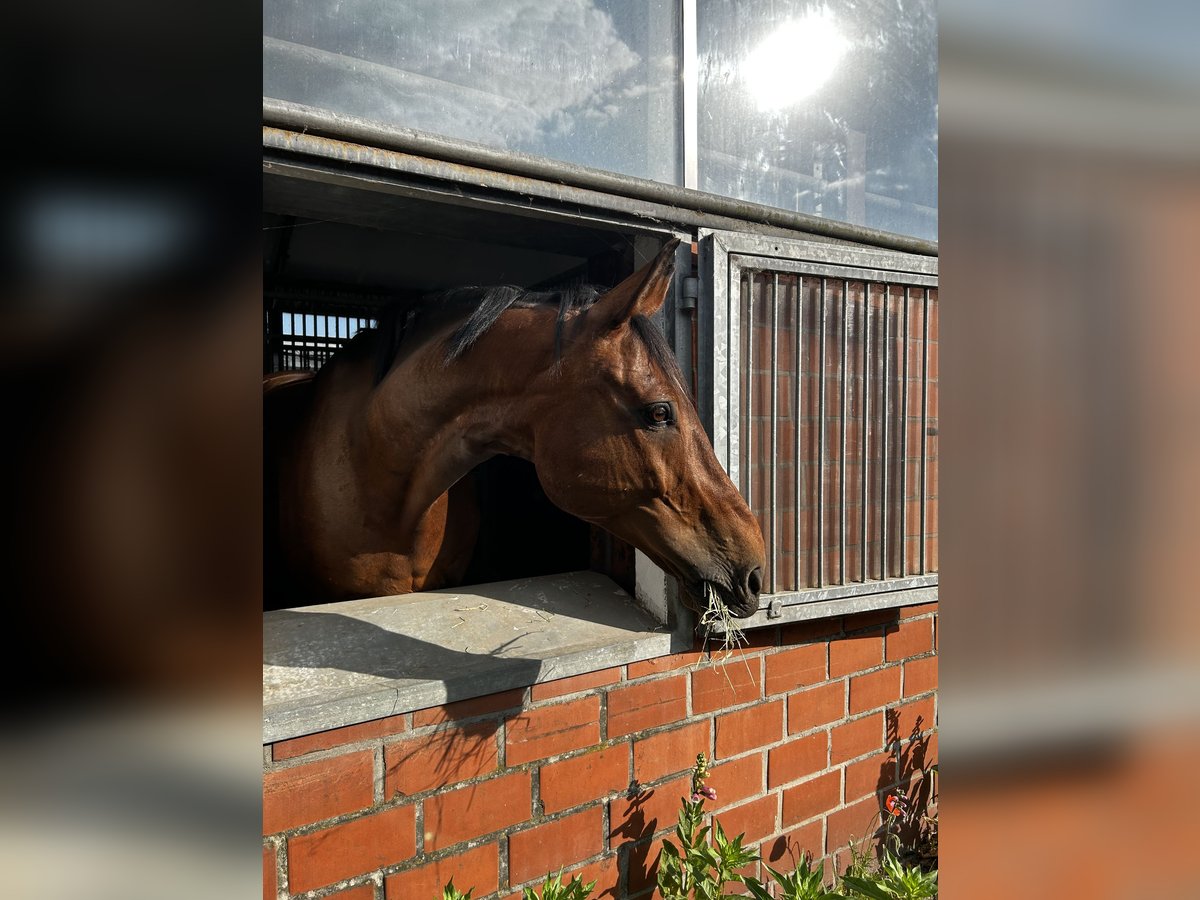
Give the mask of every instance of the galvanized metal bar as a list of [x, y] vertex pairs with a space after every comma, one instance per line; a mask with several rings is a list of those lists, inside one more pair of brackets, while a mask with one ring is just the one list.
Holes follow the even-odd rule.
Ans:
[[[760, 233], [748, 232], [721, 234], [720, 238], [730, 254], [770, 257], [772, 267], [792, 264], [844, 266], [851, 279], [864, 277], [855, 270], [870, 270], [875, 275], [867, 275], [872, 281], [899, 283], [892, 276], [880, 274], [890, 272], [900, 274], [899, 282], [905, 281], [904, 273], [915, 276], [937, 276], [940, 267], [937, 256], [918, 256], [873, 248], [851, 246], [808, 238], [798, 239], [788, 238], [784, 245], [778, 239]], [[929, 286], [936, 287], [936, 277]]]
[[770, 495], [770, 520], [769, 529], [771, 545], [770, 556], [771, 563], [770, 582], [770, 593], [774, 594], [777, 589], [777, 568], [778, 556], [777, 531], [777, 478], [776, 473], [777, 463], [778, 389], [778, 347], [779, 327], [778, 304], [779, 278], [778, 273], [773, 274], [771, 309], [772, 320], [771, 339], [771, 364], [770, 475], [769, 487]]
[[909, 346], [909, 330], [910, 298], [909, 289], [906, 285], [903, 291], [903, 312], [902, 329], [903, 339], [902, 372], [900, 380], [901, 400], [900, 458], [899, 484], [900, 506], [899, 525], [900, 563], [899, 575], [907, 575], [907, 464], [909, 444], [908, 438]]
[[[477, 177], [482, 169], [536, 180], [567, 189], [587, 189], [596, 193], [600, 208], [614, 208], [599, 193], [673, 207], [676, 215], [689, 210], [895, 250], [933, 256], [937, 254], [937, 243], [713, 194], [469, 142], [271, 98], [263, 98], [264, 145], [284, 149], [317, 151], [319, 155], [338, 158], [345, 150], [347, 141], [451, 164], [442, 174], [457, 181]], [[313, 140], [298, 141], [267, 134], [273, 127]], [[455, 167], [479, 167], [471, 175]]]
[[862, 364], [861, 431], [860, 435], [861, 483], [860, 545], [861, 581], [865, 583], [869, 575], [868, 532], [868, 452], [869, 448], [868, 433], [869, 424], [870, 342], [870, 282], [863, 282], [862, 327], [860, 331], [862, 343]]
[[827, 279], [822, 276], [820, 290], [819, 346], [818, 372], [819, 380], [818, 425], [817, 513], [817, 533], [815, 537], [817, 572], [817, 585], [825, 585], [824, 555], [824, 497], [826, 485], [825, 472], [825, 433], [826, 359], [827, 293]]
[[922, 384], [921, 466], [920, 531], [920, 572], [925, 573], [927, 564], [926, 557], [928, 489], [927, 478], [929, 368], [929, 309], [930, 301], [928, 289], [923, 289]]
[[[927, 586], [910, 588], [900, 587], [902, 581], [896, 580], [885, 584], [871, 583], [867, 592], [842, 595], [840, 587], [831, 588], [832, 597], [824, 596], [825, 591], [814, 590], [796, 594], [785, 593], [771, 599], [778, 610], [773, 618], [768, 610], [761, 609], [753, 616], [737, 624], [743, 629], [839, 615], [846, 615], [873, 610], [908, 606], [937, 601], [938, 587], [936, 581]], [[719, 625], [712, 630], [719, 631]]]
[[839, 583], [846, 584], [846, 561], [847, 517], [846, 504], [847, 500], [846, 481], [847, 427], [848, 383], [849, 378], [848, 361], [848, 280], [842, 279], [842, 309], [841, 322], [842, 338], [840, 364], [841, 398], [841, 414], [840, 431], [841, 443], [839, 463], [840, 513], [839, 554]]
[[[754, 332], [755, 270], [746, 270], [747, 286], [746, 344], [747, 348], [746, 370], [746, 395], [744, 399], [745, 411], [746, 433], [743, 438], [745, 449], [745, 470], [743, 474], [747, 504], [754, 508], [753, 487], [753, 477], [754, 461], [753, 456], [754, 442], [753, 438], [754, 426], [754, 372], [755, 360], [754, 347], [755, 339]], [[740, 378], [740, 372], [734, 372], [730, 378]]]
[[[741, 357], [741, 304], [747, 301], [742, 291], [741, 267], [722, 252], [723, 266], [715, 266], [713, 308], [713, 343], [711, 356], [714, 366], [711, 396], [712, 400], [714, 439], [721, 450], [725, 453], [727, 470], [732, 481], [741, 490], [741, 374], [746, 363]], [[748, 494], [744, 498], [749, 505], [750, 499]], [[718, 244], [713, 251], [721, 250]]]
[[802, 456], [801, 434], [803, 423], [802, 417], [803, 409], [802, 401], [805, 378], [803, 351], [803, 340], [804, 318], [803, 314], [804, 276], [798, 276], [796, 289], [795, 358], [796, 373], [794, 435], [795, 496], [794, 532], [795, 550], [794, 567], [795, 577], [794, 584], [797, 591], [803, 587], [801, 560], [802, 553], [801, 526], [803, 487], [805, 476], [805, 461]]
[[881, 439], [881, 487], [880, 520], [881, 580], [889, 577], [887, 529], [888, 511], [888, 477], [889, 455], [888, 427], [889, 393], [888, 389], [890, 357], [888, 344], [889, 340], [890, 284], [885, 284], [882, 321], [881, 360], [882, 364]]

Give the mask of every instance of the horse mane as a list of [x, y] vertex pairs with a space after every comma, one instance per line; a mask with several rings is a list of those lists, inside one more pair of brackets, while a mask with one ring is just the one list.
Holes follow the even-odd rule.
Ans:
[[[594, 285], [583, 284], [552, 291], [532, 291], [509, 285], [482, 287], [461, 287], [426, 295], [418, 300], [393, 304], [380, 315], [378, 327], [361, 333], [375, 336], [375, 384], [381, 382], [402, 354], [420, 343], [420, 337], [415, 334], [420, 323], [432, 315], [469, 310], [464, 321], [447, 339], [443, 365], [449, 365], [459, 358], [492, 327], [504, 312], [513, 308], [553, 307], [557, 309], [555, 328], [555, 359], [562, 359], [562, 339], [565, 322], [570, 312], [589, 309], [606, 289]], [[661, 331], [646, 317], [635, 315], [630, 320], [631, 328], [645, 346], [651, 358], [667, 375], [675, 380], [682, 394], [690, 398], [690, 393], [673, 351]]]
[[383, 379], [401, 355], [415, 344], [413, 337], [420, 323], [435, 315], [469, 310], [464, 321], [447, 339], [444, 364], [449, 365], [461, 356], [490, 329], [504, 312], [512, 308], [555, 307], [557, 311], [555, 338], [555, 356], [561, 358], [563, 327], [569, 312], [589, 308], [602, 295], [603, 289], [593, 285], [583, 284], [553, 291], [531, 291], [511, 285], [460, 287], [426, 295], [415, 301], [396, 303], [387, 308], [380, 317], [378, 327], [366, 333], [375, 335], [376, 384]]

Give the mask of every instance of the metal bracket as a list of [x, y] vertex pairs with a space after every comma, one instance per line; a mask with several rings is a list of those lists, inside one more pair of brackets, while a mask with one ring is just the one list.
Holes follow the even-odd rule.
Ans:
[[782, 618], [782, 603], [781, 599], [772, 599], [767, 609], [767, 618], [771, 619]]

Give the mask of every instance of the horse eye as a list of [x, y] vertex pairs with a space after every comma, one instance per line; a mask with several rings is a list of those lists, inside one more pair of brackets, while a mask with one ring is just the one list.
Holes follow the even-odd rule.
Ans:
[[644, 413], [647, 423], [653, 427], [661, 427], [665, 426], [673, 421], [673, 411], [670, 403], [664, 402], [651, 404], [644, 409]]

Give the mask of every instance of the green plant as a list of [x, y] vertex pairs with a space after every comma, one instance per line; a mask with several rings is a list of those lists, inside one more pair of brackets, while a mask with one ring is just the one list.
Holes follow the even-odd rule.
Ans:
[[[845, 896], [828, 891], [823, 880], [823, 869], [812, 869], [811, 858], [808, 854], [804, 854], [793, 871], [786, 874], [781, 873], [769, 866], [763, 865], [781, 890], [777, 900], [846, 900]], [[766, 887], [755, 879], [747, 881], [747, 886], [755, 900], [773, 900]]]
[[471, 896], [473, 888], [468, 890], [465, 894], [456, 889], [452, 878], [443, 889], [441, 900], [471, 900]]
[[595, 881], [584, 884], [579, 874], [574, 876], [565, 886], [562, 882], [562, 868], [555, 876], [548, 873], [543, 884], [540, 898], [533, 888], [527, 886], [523, 891], [523, 900], [587, 900], [595, 886]]
[[852, 896], [866, 898], [870, 900], [930, 900], [938, 895], [938, 871], [926, 872], [918, 865], [905, 865], [890, 850], [886, 850], [878, 872], [870, 876], [858, 876], [846, 875], [842, 877], [842, 886], [852, 892]]
[[729, 840], [720, 823], [714, 820], [712, 826], [704, 825], [704, 800], [716, 798], [715, 791], [705, 785], [708, 769], [706, 757], [701, 753], [693, 770], [691, 800], [684, 799], [675, 832], [679, 846], [664, 838], [657, 874], [658, 886], [664, 900], [725, 900], [736, 895], [723, 893], [724, 885], [730, 882], [748, 884], [757, 880], [738, 874], [736, 870], [758, 860], [758, 852], [742, 847], [743, 834]]
[[[729, 900], [737, 895], [723, 893], [725, 884], [742, 884], [755, 900], [930, 900], [938, 894], [935, 850], [932, 868], [923, 864], [922, 855], [914, 849], [908, 852], [919, 860], [912, 865], [901, 860], [899, 825], [917, 821], [907, 799], [898, 793], [887, 797], [882, 811], [873, 818], [861, 843], [849, 842], [851, 859], [837, 889], [825, 886], [822, 869], [813, 867], [811, 856], [804, 854], [792, 872], [783, 874], [764, 863], [764, 867], [779, 888], [779, 896], [774, 898], [765, 883], [752, 876], [738, 874], [736, 870], [761, 859], [755, 850], [742, 847], [743, 835], [730, 839], [717, 819], [705, 826], [704, 800], [716, 800], [716, 792], [705, 784], [709, 773], [706, 756], [701, 752], [692, 771], [691, 799], [683, 799], [675, 834], [677, 843], [665, 838], [658, 862], [657, 881], [663, 900]], [[882, 828], [884, 858], [876, 866], [867, 843]], [[932, 824], [933, 843], [936, 848], [936, 813], [919, 817], [922, 824]], [[936, 766], [931, 770], [936, 778]]]

